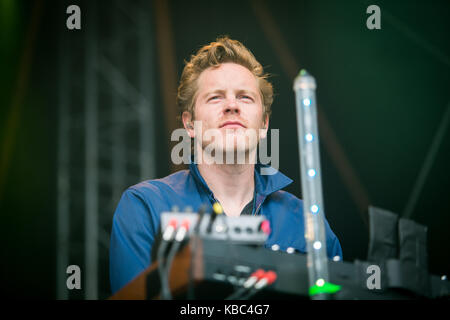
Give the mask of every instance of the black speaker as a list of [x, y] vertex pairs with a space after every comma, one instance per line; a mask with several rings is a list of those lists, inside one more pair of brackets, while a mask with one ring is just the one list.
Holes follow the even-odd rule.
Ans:
[[378, 262], [398, 258], [398, 215], [387, 210], [371, 206], [369, 206], [370, 234], [368, 256], [367, 261]]

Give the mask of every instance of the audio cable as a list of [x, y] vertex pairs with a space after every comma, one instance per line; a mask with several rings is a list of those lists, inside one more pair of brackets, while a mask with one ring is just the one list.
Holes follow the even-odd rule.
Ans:
[[270, 285], [275, 281], [277, 277], [276, 273], [272, 271], [268, 271], [262, 276], [260, 280], [259, 279], [252, 288], [244, 295], [239, 298], [239, 300], [247, 300], [264, 288]]
[[195, 266], [194, 266], [197, 249], [197, 243], [199, 240], [198, 238], [200, 234], [200, 228], [207, 209], [206, 205], [202, 204], [199, 209], [197, 222], [193, 230], [192, 244], [191, 251], [191, 259], [189, 271], [188, 285], [187, 300], [192, 300], [194, 299], [194, 295], [193, 276]]
[[161, 290], [162, 294], [165, 292], [170, 291], [168, 282], [165, 277], [164, 274], [165, 256], [165, 252], [167, 248], [172, 241], [174, 236], [177, 225], [177, 219], [171, 219], [168, 224], [162, 235], [162, 240], [159, 247], [157, 252], [158, 270], [159, 275], [161, 283]]
[[242, 287], [226, 298], [224, 299], [227, 300], [234, 300], [241, 296], [242, 295], [254, 285], [259, 280], [263, 277], [265, 273], [263, 269], [259, 269], [254, 272], [253, 272], [249, 278], [247, 278]]
[[169, 282], [170, 268], [174, 258], [186, 236], [188, 232], [189, 228], [189, 220], [185, 219], [181, 224], [177, 231], [172, 245], [167, 256], [166, 264], [162, 267], [163, 269], [163, 277], [165, 284], [162, 288], [162, 299], [171, 300], [172, 296], [170, 290]]

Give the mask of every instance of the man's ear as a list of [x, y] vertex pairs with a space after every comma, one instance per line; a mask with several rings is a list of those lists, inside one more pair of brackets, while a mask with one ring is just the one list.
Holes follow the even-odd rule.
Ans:
[[266, 115], [264, 121], [263, 120], [263, 125], [261, 129], [261, 132], [260, 139], [265, 139], [267, 136], [268, 129], [269, 123], [269, 117], [270, 116]]
[[185, 111], [182, 114], [182, 119], [184, 127], [188, 133], [188, 135], [192, 138], [194, 138], [195, 134], [194, 130], [194, 126], [191, 112]]

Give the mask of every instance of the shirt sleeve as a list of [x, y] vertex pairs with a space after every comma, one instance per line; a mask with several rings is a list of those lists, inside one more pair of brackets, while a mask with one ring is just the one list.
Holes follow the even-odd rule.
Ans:
[[110, 279], [112, 294], [116, 292], [133, 279], [150, 265], [151, 261], [151, 247], [154, 241], [155, 235], [152, 217], [152, 211], [150, 206], [145, 200], [138, 190], [132, 189], [128, 189], [123, 193], [113, 217], [110, 245]]
[[343, 260], [343, 254], [341, 246], [339, 240], [330, 227], [328, 221], [324, 218], [326, 235], [327, 249], [327, 254], [329, 259], [333, 259], [335, 256], [339, 256], [341, 261]]

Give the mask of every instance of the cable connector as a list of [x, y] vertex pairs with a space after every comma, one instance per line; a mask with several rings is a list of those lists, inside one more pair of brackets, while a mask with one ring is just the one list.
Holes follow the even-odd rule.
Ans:
[[189, 227], [190, 221], [187, 219], [185, 219], [181, 224], [175, 236], [175, 240], [178, 242], [179, 242], [183, 241], [186, 236], [188, 229], [189, 231]]
[[252, 273], [251, 276], [244, 282], [243, 287], [247, 289], [248, 288], [249, 288], [256, 284], [255, 283], [263, 277], [265, 273], [263, 269], [259, 269]]
[[175, 219], [171, 219], [163, 233], [162, 239], [165, 241], [169, 241], [172, 240], [173, 236], [177, 226], [177, 220]]
[[263, 231], [266, 235], [270, 235], [271, 231], [270, 224], [269, 220], [266, 220], [262, 221], [259, 227], [259, 229]]
[[265, 273], [261, 278], [254, 286], [255, 289], [259, 290], [273, 283], [277, 278], [277, 276], [275, 272], [273, 271], [269, 271]]

